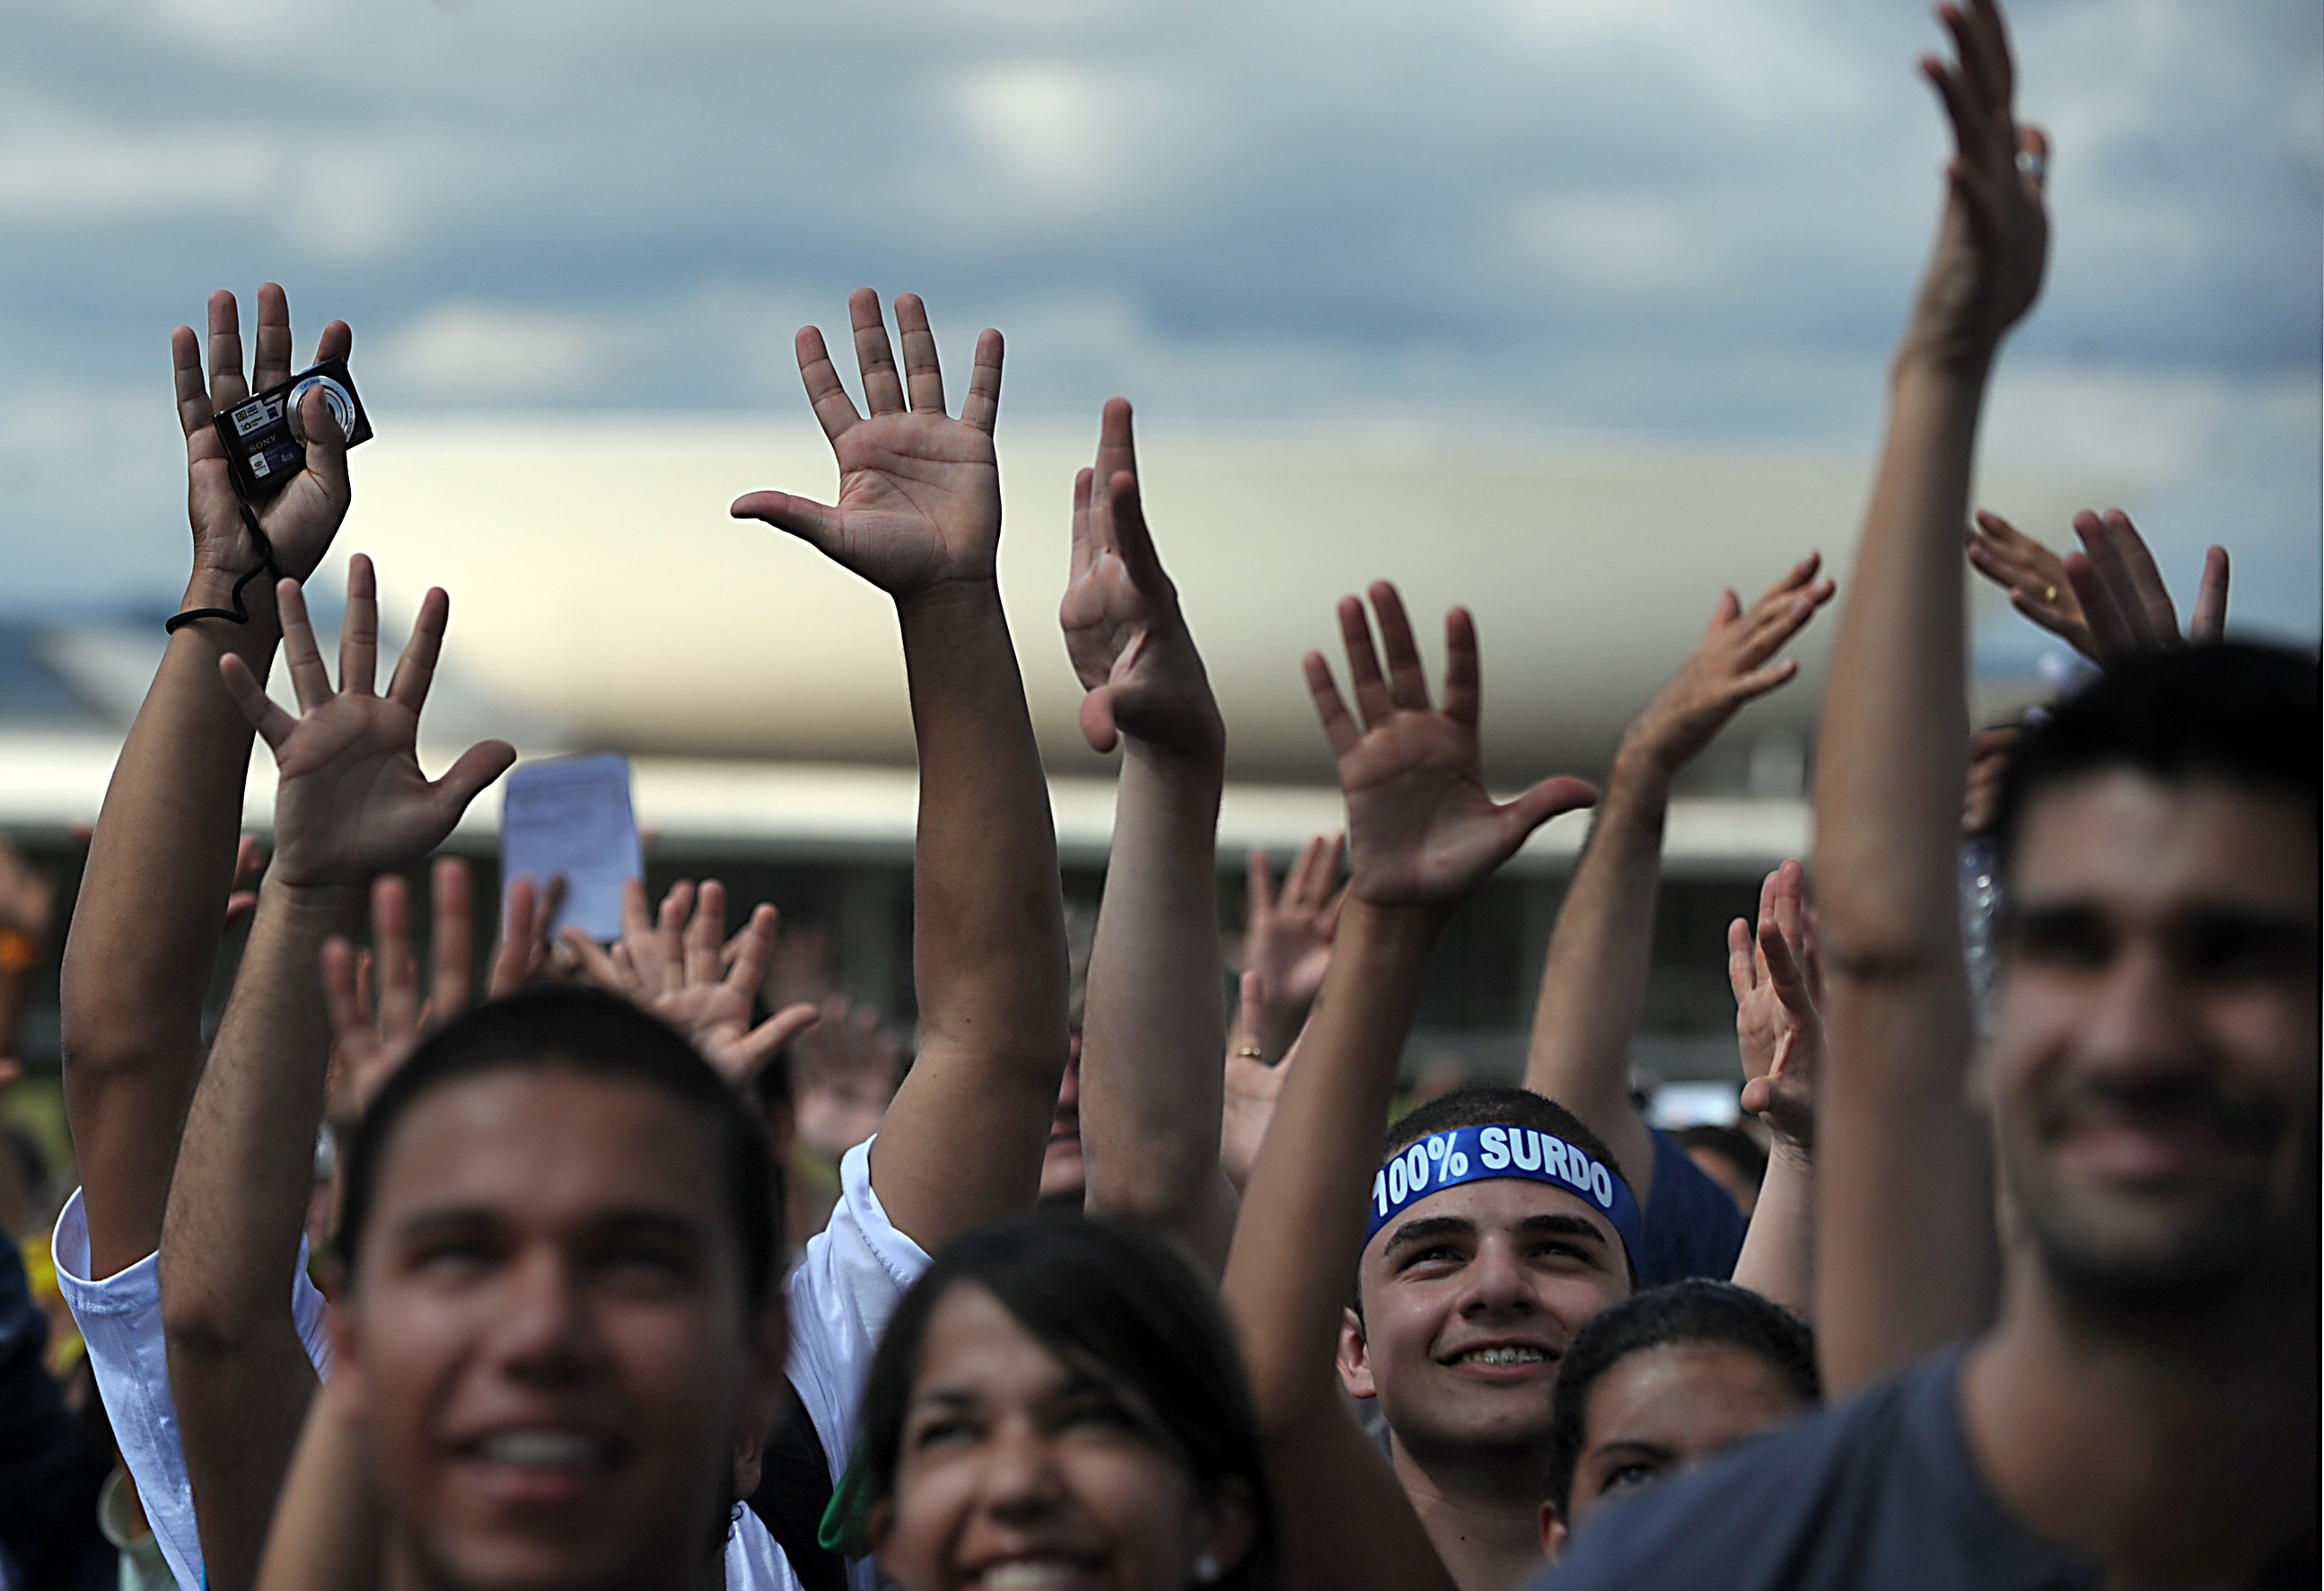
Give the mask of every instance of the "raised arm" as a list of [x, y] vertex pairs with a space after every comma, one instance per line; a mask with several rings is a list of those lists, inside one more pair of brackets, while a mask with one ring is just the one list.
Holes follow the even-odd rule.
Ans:
[[1976, 428], [1990, 370], [2003, 337], [2031, 306], [2042, 282], [2049, 232], [2041, 188], [2046, 141], [2012, 117], [2013, 69], [2001, 16], [1992, 0], [1941, 13], [1959, 46], [1958, 63], [1923, 62], [1950, 116], [1956, 144], [1939, 239], [1891, 374], [1889, 422], [1830, 674], [1818, 745], [1815, 859], [1831, 1061], [1821, 1080], [1816, 1282], [1819, 1341], [1828, 1387], [1836, 1395], [1938, 1344], [1972, 1332], [1990, 1316], [1996, 1250], [1985, 1137], [1965, 1096], [1971, 1033], [1958, 899], [1958, 851], [1968, 730], [1960, 537], [1967, 519]]
[[[212, 413], [293, 374], [288, 301], [277, 285], [261, 288], [255, 358], [246, 379], [237, 306], [231, 292], [209, 298], [208, 352], [189, 328], [172, 334], [177, 403], [187, 449], [193, 563], [181, 609], [229, 608], [244, 581], [248, 623], [205, 617], [177, 627], [118, 759], [93, 837], [62, 960], [60, 992], [67, 1107], [83, 1183], [92, 1281], [111, 1276], [157, 1247], [180, 1136], [201, 1061], [200, 1017], [235, 872], [252, 732], [218, 679], [221, 658], [235, 657], [257, 679], [265, 677], [280, 634], [272, 581], [260, 576], [265, 555], [244, 524]], [[280, 573], [301, 580], [321, 561], [351, 498], [344, 452], [318, 393], [311, 401], [306, 468], [257, 514]], [[317, 358], [346, 357], [352, 347], [348, 327], [335, 321], [321, 334]]]
[[999, 332], [984, 331], [959, 417], [947, 414], [936, 345], [921, 301], [907, 294], [895, 306], [906, 364], [899, 374], [876, 293], [860, 289], [849, 302], [869, 415], [857, 412], [816, 329], [799, 333], [798, 353], [808, 395], [840, 464], [840, 492], [834, 506], [773, 491], [742, 497], [732, 511], [795, 534], [894, 597], [901, 631], [919, 760], [920, 792], [914, 871], [914, 954], [923, 1041], [872, 1150], [872, 1185], [894, 1226], [930, 1251], [956, 1231], [1032, 1205], [1068, 1050], [1066, 962], [1057, 859], [1047, 785], [996, 582], [1001, 504], [993, 437], [1003, 354]]
[[1832, 595], [1832, 582], [1817, 578], [1820, 558], [1811, 553], [1746, 611], [1732, 591], [1722, 594], [1704, 636], [1680, 672], [1627, 729], [1552, 937], [1527, 1051], [1525, 1087], [1564, 1105], [1598, 1133], [1626, 1170], [1644, 1204], [1653, 1183], [1654, 1147], [1647, 1125], [1631, 1100], [1628, 1061], [1649, 972], [1664, 828], [1674, 781], [1743, 704], [1785, 683], [1797, 673], [1795, 661], [1769, 661]]
[[[442, 841], [471, 800], [515, 760], [507, 744], [489, 741], [465, 753], [438, 782], [427, 781], [415, 758], [418, 725], [446, 627], [449, 604], [440, 589], [429, 592], [387, 693], [374, 693], [377, 622], [374, 571], [360, 554], [351, 561], [337, 688], [333, 687], [295, 582], [278, 587], [287, 662], [302, 716], [276, 708], [239, 658], [219, 664], [226, 689], [273, 752], [278, 768], [277, 846], [238, 977], [194, 1098], [169, 1200], [161, 1257], [163, 1319], [189, 1478], [193, 1485], [209, 1585], [226, 1589], [251, 1584], [271, 1511], [315, 1380], [290, 1307], [333, 1033], [318, 966], [326, 940], [359, 927], [366, 887], [375, 875], [411, 865]], [[459, 934], [435, 948], [440, 961], [456, 962], [466, 1001], [466, 872], [456, 868], [438, 886], [457, 889]], [[402, 986], [394, 967], [382, 965], [383, 990]]]
[[1296, 1586], [1447, 1586], [1451, 1583], [1394, 1475], [1344, 1406], [1333, 1372], [1336, 1335], [1363, 1244], [1368, 1192], [1427, 955], [1446, 912], [1477, 888], [1545, 820], [1591, 800], [1590, 787], [1572, 779], [1550, 779], [1502, 806], [1483, 787], [1477, 735], [1480, 678], [1474, 625], [1463, 609], [1447, 615], [1444, 708], [1432, 709], [1417, 647], [1395, 587], [1380, 582], [1370, 589], [1388, 664], [1384, 673], [1361, 604], [1346, 597], [1338, 609], [1360, 718], [1351, 715], [1321, 655], [1305, 659], [1306, 678], [1336, 756], [1346, 798], [1351, 879], [1326, 981], [1248, 1188], [1225, 1279], [1225, 1299], [1239, 1328], [1260, 1416], [1281, 1475], [1286, 1536]]
[[1223, 782], [1224, 729], [1198, 652], [1142, 515], [1129, 403], [1117, 399], [1105, 406], [1095, 467], [1075, 481], [1071, 578], [1059, 615], [1069, 653], [1086, 691], [1081, 726], [1095, 750], [1122, 749], [1114, 832], [1089, 971], [1084, 1029], [1080, 1107], [1091, 1207], [1135, 1216], [1177, 1237], [1214, 1272], [1223, 1267], [1236, 1201], [1219, 1164], [1223, 1080], [1217, 1062], [1225, 1037], [1215, 880], [1215, 831]]

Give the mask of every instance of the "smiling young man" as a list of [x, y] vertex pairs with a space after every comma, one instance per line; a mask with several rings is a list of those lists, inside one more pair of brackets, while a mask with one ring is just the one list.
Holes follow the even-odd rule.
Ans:
[[1351, 1396], [1379, 1401], [1395, 1472], [1458, 1579], [1465, 1585], [1512, 1582], [1536, 1561], [1538, 1503], [1547, 1493], [1551, 1447], [1551, 1391], [1563, 1352], [1591, 1318], [1632, 1294], [1641, 1221], [1634, 1196], [1602, 1143], [1563, 1107], [1517, 1087], [1482, 1086], [1461, 1089], [1407, 1114], [1393, 1126], [1372, 1191], [1369, 1235], [1358, 1266], [1356, 1293], [1340, 1332], [1339, 1375]]
[[325, 1393], [359, 1435], [386, 1515], [383, 1587], [720, 1586], [789, 1583], [772, 1540], [747, 1513], [730, 1530], [734, 1498], [755, 1484], [755, 1457], [784, 1395], [784, 1300], [773, 1272], [780, 1207], [766, 1140], [739, 1100], [682, 1038], [624, 1002], [558, 988], [498, 1001], [453, 1022], [389, 1080], [350, 1144], [344, 1234], [346, 1287], [331, 1319], [336, 1372]]
[[[1351, 882], [1323, 991], [1251, 1176], [1223, 1287], [1242, 1337], [1261, 1420], [1281, 1481], [1285, 1530], [1295, 1584], [1500, 1591], [1536, 1564], [1554, 1360], [1584, 1318], [1630, 1292], [1639, 1225], [1636, 1201], [1600, 1143], [1550, 1102], [1515, 1089], [1465, 1090], [1406, 1116], [1382, 1161], [1377, 1125], [1386, 1113], [1428, 955], [1444, 920], [1542, 823], [1593, 799], [1582, 781], [1550, 778], [1503, 805], [1484, 790], [1479, 752], [1480, 668], [1474, 624], [1462, 609], [1446, 615], [1443, 706], [1433, 707], [1410, 621], [1393, 587], [1370, 587], [1382, 647], [1357, 600], [1342, 600], [1338, 615], [1357, 704], [1351, 715], [1320, 655], [1305, 660], [1308, 684], [1335, 754], [1347, 805]], [[1388, 1463], [1348, 1413], [1342, 1389], [1381, 1399], [1392, 1429]], [[1348, 1310], [1350, 1275], [1358, 1276], [1356, 1311]]]

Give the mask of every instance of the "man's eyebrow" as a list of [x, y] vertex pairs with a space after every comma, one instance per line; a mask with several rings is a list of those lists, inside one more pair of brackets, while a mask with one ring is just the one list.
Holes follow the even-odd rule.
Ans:
[[1603, 1249], [1610, 1247], [1605, 1235], [1598, 1226], [1583, 1217], [1566, 1214], [1542, 1214], [1527, 1217], [1519, 1225], [1519, 1231], [1527, 1235], [1552, 1234], [1586, 1238]]
[[396, 1226], [396, 1237], [402, 1241], [497, 1227], [499, 1223], [493, 1212], [485, 1207], [460, 1206], [432, 1208], [423, 1208], [406, 1216]]
[[1601, 1463], [1612, 1456], [1634, 1456], [1668, 1463], [1674, 1456], [1673, 1450], [1662, 1445], [1639, 1439], [1619, 1438], [1591, 1447], [1587, 1456], [1590, 1459]]
[[595, 1215], [584, 1225], [583, 1231], [594, 1238], [608, 1235], [650, 1235], [692, 1242], [703, 1241], [709, 1230], [703, 1222], [690, 1216], [654, 1207], [622, 1207]]
[[1391, 1235], [1382, 1252], [1384, 1257], [1405, 1246], [1439, 1237], [1474, 1235], [1475, 1225], [1464, 1217], [1440, 1216], [1416, 1219], [1400, 1226]]

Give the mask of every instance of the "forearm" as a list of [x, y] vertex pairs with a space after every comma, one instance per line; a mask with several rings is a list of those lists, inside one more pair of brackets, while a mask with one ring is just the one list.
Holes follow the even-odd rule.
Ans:
[[1092, 1207], [1137, 1216], [1180, 1238], [1215, 1271], [1223, 1264], [1234, 1203], [1219, 1164], [1225, 1025], [1215, 888], [1215, 831], [1223, 780], [1222, 750], [1184, 755], [1125, 737], [1113, 840], [1090, 967], [1084, 1028], [1081, 1117]]
[[918, 1058], [899, 1093], [873, 1152], [874, 1180], [899, 1226], [929, 1247], [951, 1232], [1032, 1204], [1067, 1052], [1067, 972], [1059, 876], [1048, 793], [997, 589], [985, 585], [946, 587], [899, 604], [921, 775], [914, 881], [914, 962], [923, 1036]]
[[1650, 1132], [1631, 1100], [1628, 1057], [1646, 995], [1671, 776], [1649, 750], [1626, 745], [1615, 763], [1589, 837], [1562, 904], [1547, 955], [1527, 1051], [1525, 1087], [1570, 1108], [1605, 1142], [1635, 1187], [1643, 1190], [1651, 1181], [1653, 1148]]
[[1779, 1141], [1770, 1156], [1767, 1170], [1731, 1280], [1806, 1318], [1813, 1318], [1814, 1167], [1811, 1155]]
[[1965, 1070], [1972, 1041], [1958, 907], [1959, 804], [1966, 746], [1964, 608], [1958, 549], [1987, 365], [1941, 362], [1907, 349], [1895, 370], [1890, 429], [1832, 663], [1819, 739], [1815, 858], [1830, 1059], [1821, 1084], [1819, 1194], [1825, 1209], [1815, 1261], [1820, 1350], [1835, 1395], [1982, 1321], [1994, 1287], [1992, 1214], [1983, 1134], [1965, 1096]]
[[[81, 1165], [95, 1275], [106, 1276], [151, 1253], [158, 1238], [175, 1147], [199, 1063], [201, 1004], [217, 956], [235, 862], [253, 734], [220, 680], [217, 658], [232, 649], [263, 679], [278, 637], [272, 598], [259, 581], [248, 592], [253, 621], [244, 627], [212, 619], [184, 627], [170, 638], [161, 667], [125, 741], [101, 808], [62, 957], [60, 994], [67, 1105]], [[185, 594], [188, 606], [224, 603], [228, 581], [198, 576]]]
[[193, 1101], [168, 1207], [167, 1236], [161, 1257], [165, 1315], [173, 1350], [231, 1352], [256, 1331], [284, 1325], [298, 1247], [313, 1186], [313, 1145], [322, 1110], [331, 1033], [318, 969], [321, 943], [329, 934], [355, 934], [361, 923], [364, 893], [353, 888], [310, 889], [268, 882], [235, 988]]
[[1223, 1295], [1240, 1334], [1262, 1421], [1277, 1433], [1306, 1419], [1341, 1417], [1331, 1368], [1348, 1289], [1363, 1249], [1368, 1203], [1398, 1064], [1416, 1007], [1422, 974], [1440, 922], [1434, 912], [1418, 909], [1378, 909], [1352, 898], [1342, 913], [1330, 973], [1246, 1193], [1223, 1284]]

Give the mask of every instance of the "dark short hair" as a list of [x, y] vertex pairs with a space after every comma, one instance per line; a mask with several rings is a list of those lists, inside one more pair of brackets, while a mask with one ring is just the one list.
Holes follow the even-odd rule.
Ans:
[[868, 1550], [861, 1533], [871, 1509], [894, 1497], [905, 1421], [931, 1320], [945, 1298], [958, 1285], [973, 1285], [991, 1293], [1027, 1332], [1070, 1366], [1120, 1388], [1156, 1418], [1188, 1463], [1199, 1490], [1235, 1482], [1249, 1490], [1257, 1524], [1251, 1549], [1218, 1585], [1224, 1591], [1270, 1591], [1281, 1578], [1277, 1524], [1255, 1410], [1234, 1337], [1214, 1293], [1186, 1260], [1148, 1229], [1116, 1217], [1038, 1211], [963, 1234], [939, 1250], [927, 1272], [900, 1302], [870, 1366], [860, 1405], [860, 1448], [844, 1523], [850, 1552]]
[[1724, 1159], [1753, 1189], [1762, 1188], [1768, 1167], [1768, 1153], [1755, 1138], [1739, 1127], [1705, 1122], [1679, 1129], [1668, 1135], [1686, 1151], [1702, 1150]]
[[2174, 784], [2206, 778], [2301, 804], [2314, 827], [2319, 812], [2319, 669], [2316, 656], [2248, 643], [2221, 642], [2135, 654], [2110, 664], [2096, 681], [2030, 726], [2002, 773], [1992, 836], [2000, 874], [2006, 881], [2032, 798], [2050, 786], [2118, 768]]
[[[1530, 1127], [1563, 1140], [1604, 1165], [1611, 1175], [1636, 1192], [1636, 1187], [1600, 1138], [1567, 1108], [1547, 1097], [1524, 1088], [1503, 1084], [1467, 1083], [1405, 1113], [1389, 1125], [1381, 1150], [1382, 1161], [1422, 1138], [1456, 1128], [1499, 1124]], [[1635, 1257], [1629, 1255], [1627, 1245], [1620, 1245], [1633, 1288], [1637, 1284]]]
[[420, 1097], [447, 1085], [504, 1071], [559, 1071], [595, 1079], [633, 1084], [665, 1094], [697, 1115], [715, 1146], [715, 1157], [742, 1269], [744, 1304], [753, 1317], [765, 1306], [778, 1272], [782, 1214], [766, 1129], [694, 1047], [669, 1025], [622, 998], [573, 985], [539, 985], [459, 1015], [423, 1041], [382, 1087], [355, 1128], [345, 1156], [339, 1248], [352, 1281], [381, 1167], [397, 1128]]
[[1587, 1403], [1594, 1388], [1609, 1371], [1629, 1355], [1664, 1346], [1701, 1344], [1737, 1347], [1761, 1358], [1804, 1407], [1821, 1401], [1821, 1388], [1812, 1328], [1798, 1317], [1758, 1294], [1729, 1282], [1697, 1277], [1649, 1290], [1601, 1311], [1584, 1326], [1561, 1360], [1554, 1387], [1549, 1449], [1550, 1497], [1562, 1519], [1570, 1519], [1572, 1484], [1585, 1443]]

